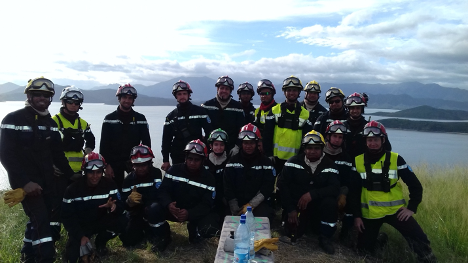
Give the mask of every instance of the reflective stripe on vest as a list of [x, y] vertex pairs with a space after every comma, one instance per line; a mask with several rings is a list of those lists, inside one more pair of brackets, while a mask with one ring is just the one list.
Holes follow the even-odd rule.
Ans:
[[215, 191], [215, 187], [210, 186], [193, 181], [190, 180], [186, 178], [174, 176], [166, 173], [164, 177], [167, 178], [177, 181], [182, 182], [184, 182], [190, 185], [191, 185], [212, 191], [214, 192]]
[[[398, 175], [396, 170], [389, 170], [388, 175], [389, 175], [389, 179], [398, 179]], [[372, 169], [372, 172], [377, 174], [381, 174], [382, 173], [382, 169]], [[364, 173], [360, 173], [362, 179], [366, 179], [367, 177], [366, 172], [362, 172]]]

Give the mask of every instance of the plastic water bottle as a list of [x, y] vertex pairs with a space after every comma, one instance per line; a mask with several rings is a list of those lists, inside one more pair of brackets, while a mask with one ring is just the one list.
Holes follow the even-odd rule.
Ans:
[[249, 228], [250, 232], [249, 253], [249, 259], [251, 260], [255, 258], [254, 241], [255, 243], [255, 219], [252, 211], [252, 207], [250, 206], [247, 207], [247, 212], [245, 213], [246, 219], [246, 223]]
[[235, 233], [235, 240], [234, 257], [234, 261], [232, 262], [239, 263], [248, 263], [249, 261], [249, 248], [250, 236], [250, 232], [247, 225], [246, 224], [246, 217], [245, 215], [241, 215], [240, 223]]

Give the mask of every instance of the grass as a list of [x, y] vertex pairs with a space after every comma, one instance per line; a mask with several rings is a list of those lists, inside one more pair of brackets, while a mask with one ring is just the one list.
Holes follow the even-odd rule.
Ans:
[[[414, 169], [424, 187], [424, 197], [415, 217], [429, 238], [433, 250], [440, 262], [468, 262], [468, 208], [468, 183], [467, 170], [464, 166], [452, 167], [434, 167], [427, 165], [420, 165]], [[318, 245], [317, 237], [309, 236], [299, 240], [295, 246], [284, 243], [279, 243], [279, 249], [275, 254], [275, 262], [416, 262], [416, 258], [401, 235], [392, 228], [386, 225], [381, 229], [389, 235], [389, 244], [382, 252], [379, 259], [359, 256], [351, 249], [339, 245], [337, 237], [335, 244], [336, 254], [331, 256], [322, 252]], [[111, 240], [108, 244], [111, 254], [102, 260], [105, 262], [213, 262], [216, 252], [218, 241], [216, 237], [198, 245], [192, 245], [188, 243], [188, 235], [185, 224], [171, 223], [173, 241], [167, 250], [159, 254], [151, 252], [149, 244], [145, 244], [133, 249], [124, 249], [118, 238]], [[9, 209], [0, 199], [0, 262], [18, 262], [27, 218], [19, 205]], [[57, 262], [62, 262], [66, 236], [66, 232], [62, 229], [62, 238], [57, 244]], [[272, 235], [276, 237], [281, 235], [279, 223], [272, 222]]]

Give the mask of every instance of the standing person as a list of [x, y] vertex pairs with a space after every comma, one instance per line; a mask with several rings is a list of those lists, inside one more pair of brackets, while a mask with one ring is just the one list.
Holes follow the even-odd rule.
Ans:
[[187, 226], [190, 243], [198, 243], [204, 238], [208, 238], [219, 235], [219, 217], [212, 209], [216, 194], [215, 189], [215, 179], [203, 165], [204, 161], [207, 156], [207, 149], [204, 143], [199, 140], [195, 140], [188, 143], [185, 149], [186, 157], [186, 162], [171, 166], [165, 175], [162, 183], [159, 189], [159, 204], [163, 206], [167, 212], [167, 219], [174, 222], [188, 222]]
[[341, 122], [335, 119], [327, 128], [325, 135], [326, 144], [324, 150], [325, 155], [335, 162], [339, 172], [340, 190], [340, 194], [338, 197], [338, 210], [341, 216], [342, 214], [342, 225], [340, 235], [340, 241], [350, 246], [352, 245], [351, 241], [350, 230], [353, 226], [353, 216], [351, 207], [347, 199], [349, 192], [352, 168], [352, 159], [349, 155], [343, 148], [347, 131], [347, 127]]
[[268, 133], [264, 131], [266, 120], [269, 119], [273, 119], [274, 117], [270, 110], [277, 105], [276, 101], [274, 100], [274, 96], [276, 92], [274, 85], [269, 79], [263, 79], [258, 82], [257, 87], [257, 93], [260, 97], [261, 102], [260, 107], [255, 110], [255, 118], [253, 123], [260, 131], [262, 135], [262, 140], [258, 143], [262, 144], [262, 148], [264, 153], [269, 154], [268, 156], [272, 156], [273, 150], [273, 138], [270, 136], [273, 136], [273, 133]]
[[329, 105], [329, 110], [317, 118], [316, 122], [314, 124], [314, 130], [323, 134], [329, 124], [335, 120], [341, 121], [342, 123], [346, 121], [349, 116], [349, 114], [344, 106], [344, 100], [345, 96], [343, 92], [339, 89], [335, 87], [331, 87], [326, 93], [326, 101]]
[[[347, 97], [345, 101], [345, 105], [348, 110], [349, 114], [348, 118], [344, 124], [347, 126], [349, 132], [346, 139], [346, 149], [349, 154], [353, 158], [365, 152], [366, 146], [365, 137], [363, 137], [362, 132], [364, 127], [368, 122], [363, 115], [364, 113], [364, 108], [367, 107], [368, 97], [364, 92], [363, 94], [357, 93], [353, 93]], [[387, 137], [384, 143], [384, 146], [387, 151], [391, 151], [391, 145]]]
[[65, 251], [67, 262], [77, 262], [80, 257], [83, 261], [91, 255], [84, 253], [82, 248], [91, 246], [90, 241], [91, 237], [96, 234], [95, 243], [96, 252], [103, 257], [108, 251], [105, 245], [108, 241], [124, 231], [127, 221], [124, 213], [124, 207], [117, 189], [116, 183], [112, 180], [103, 176], [106, 165], [105, 159], [98, 153], [91, 152], [84, 157], [82, 164], [83, 176], [68, 187], [63, 198], [61, 218], [68, 233], [68, 239]]
[[172, 164], [183, 163], [185, 160], [185, 156], [183, 151], [186, 144], [192, 140], [203, 138], [202, 129], [207, 136], [212, 130], [211, 121], [205, 109], [190, 102], [192, 90], [189, 84], [182, 80], [180, 80], [172, 86], [172, 93], [178, 103], [177, 107], [167, 115], [164, 125], [161, 150], [163, 157], [163, 163], [160, 168], [166, 172], [170, 167], [169, 158], [169, 153], [172, 160]]
[[275, 214], [268, 201], [267, 201], [274, 189], [274, 185], [276, 177], [271, 160], [260, 152], [258, 148], [258, 142], [260, 137], [260, 133], [257, 127], [251, 124], [248, 124], [242, 127], [238, 136], [240, 147], [239, 152], [231, 157], [226, 166], [224, 173], [224, 194], [230, 208], [231, 214], [236, 216], [246, 212], [247, 206], [251, 206], [255, 217], [269, 217], [271, 221]]
[[298, 238], [304, 234], [308, 225], [312, 223], [314, 233], [320, 234], [319, 239], [320, 245], [325, 252], [329, 254], [334, 254], [334, 247], [331, 240], [336, 229], [337, 215], [337, 200], [340, 185], [338, 177], [339, 173], [335, 163], [324, 154], [325, 141], [322, 135], [316, 131], [312, 130], [303, 137], [302, 144], [304, 148], [304, 152], [289, 159], [286, 163], [279, 179], [281, 187], [281, 198], [284, 210], [283, 216], [283, 220], [287, 221], [285, 232]]
[[70, 166], [77, 175], [77, 179], [81, 177], [81, 163], [84, 156], [94, 150], [95, 146], [95, 137], [90, 128], [90, 124], [83, 119], [79, 117], [78, 110], [83, 109], [82, 106], [84, 100], [84, 96], [81, 90], [73, 86], [63, 88], [60, 98], [62, 105], [59, 113], [52, 117], [57, 124], [62, 136], [63, 147]]
[[220, 218], [224, 218], [228, 214], [227, 207], [227, 202], [224, 197], [223, 176], [225, 167], [228, 161], [227, 154], [225, 150], [227, 144], [229, 140], [228, 136], [226, 132], [220, 129], [216, 129], [209, 135], [208, 141], [211, 151], [206, 159], [205, 164], [208, 168], [209, 172], [215, 177], [216, 185], [216, 194], [214, 206], [215, 211], [219, 214]]
[[321, 89], [320, 85], [314, 80], [307, 83], [304, 89], [305, 95], [304, 101], [303, 101], [301, 105], [309, 111], [311, 116], [310, 119], [312, 124], [314, 124], [318, 117], [320, 116], [327, 111], [320, 103], [319, 101], [318, 101], [320, 97]]
[[29, 218], [26, 228], [23, 246], [21, 250], [21, 261], [26, 262], [54, 262], [55, 253], [54, 242], [60, 238], [60, 228], [59, 217], [61, 201], [64, 191], [57, 182], [63, 179], [54, 175], [54, 165], [61, 170], [65, 179], [70, 178], [74, 173], [70, 167], [64, 153], [60, 136], [56, 123], [52, 119], [48, 109], [55, 93], [53, 81], [42, 77], [29, 80], [24, 92], [27, 96], [25, 107], [6, 115], [0, 127], [0, 159], [8, 174], [10, 186], [14, 189], [23, 193], [24, 198], [21, 202], [25, 213]]
[[253, 87], [250, 83], [246, 82], [240, 84], [237, 90], [237, 93], [239, 97], [239, 100], [242, 106], [244, 114], [245, 119], [244, 124], [252, 123], [254, 120], [255, 107], [253, 105], [251, 101], [255, 93], [254, 92]]
[[[417, 212], [417, 208], [422, 200], [423, 187], [411, 168], [399, 154], [385, 150], [383, 145], [388, 136], [385, 127], [379, 122], [371, 121], [363, 128], [363, 135], [366, 139], [366, 152], [355, 158], [355, 166], [356, 172], [352, 180], [353, 184], [352, 192], [352, 204], [355, 226], [361, 234], [359, 238], [358, 247], [368, 253], [374, 253], [380, 228], [384, 222], [389, 224], [402, 234], [411, 248], [417, 255], [420, 262], [436, 262], [436, 258], [432, 252], [428, 238], [412, 215]], [[403, 193], [403, 188], [399, 181], [400, 177], [408, 187], [410, 199], [407, 206]]]
[[106, 170], [106, 176], [113, 177], [121, 190], [125, 172], [131, 172], [131, 163], [128, 154], [135, 145], [143, 144], [151, 147], [151, 142], [148, 123], [144, 115], [133, 110], [134, 103], [137, 96], [137, 90], [130, 84], [119, 86], [116, 93], [119, 103], [117, 110], [105, 116], [102, 126], [100, 146], [100, 153], [107, 158], [108, 164]]
[[[219, 128], [225, 131], [231, 139], [236, 137], [245, 120], [242, 105], [237, 101], [231, 99], [232, 95], [231, 94], [234, 88], [234, 82], [229, 76], [220, 76], [215, 85], [217, 88], [217, 93], [216, 97], [200, 105], [206, 109], [211, 120], [213, 129]], [[226, 151], [228, 152], [235, 146], [235, 142], [229, 142]]]
[[124, 234], [120, 236], [124, 246], [133, 246], [143, 241], [145, 236], [152, 245], [152, 251], [157, 252], [164, 251], [171, 241], [169, 224], [165, 220], [165, 210], [157, 203], [157, 199], [159, 192], [159, 188], [162, 182], [162, 175], [161, 171], [153, 166], [153, 160], [154, 156], [152, 150], [147, 146], [141, 144], [132, 148], [130, 156], [133, 167], [133, 171], [125, 177], [122, 190], [122, 199], [125, 203], [125, 207], [129, 221]]

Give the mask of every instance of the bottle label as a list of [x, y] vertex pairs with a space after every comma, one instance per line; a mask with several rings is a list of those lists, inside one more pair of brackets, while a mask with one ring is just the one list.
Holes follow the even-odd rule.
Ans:
[[237, 263], [248, 263], [249, 257], [249, 251], [248, 249], [238, 248], [234, 250], [234, 262]]

